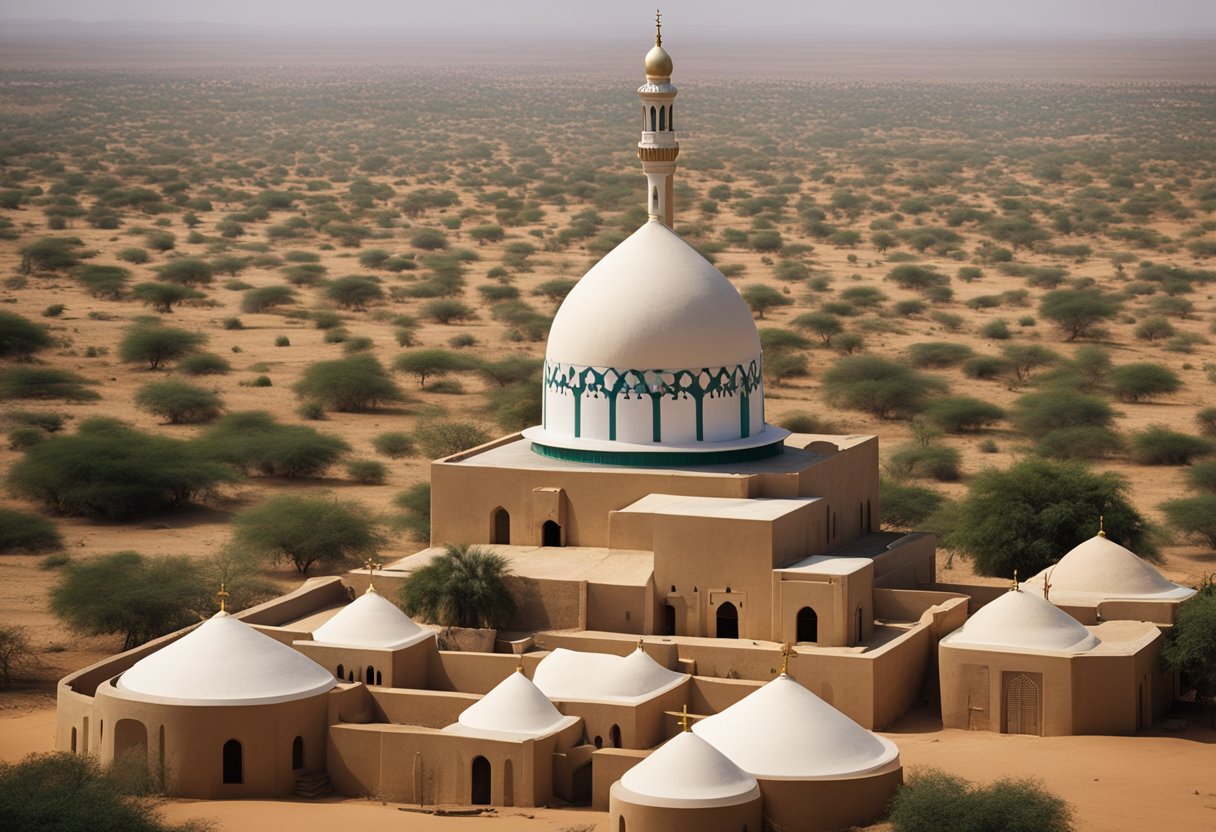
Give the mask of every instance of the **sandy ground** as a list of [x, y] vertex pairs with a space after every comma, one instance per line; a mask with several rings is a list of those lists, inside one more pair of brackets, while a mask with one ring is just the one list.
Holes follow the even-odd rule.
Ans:
[[[885, 734], [899, 745], [906, 770], [931, 766], [984, 783], [1000, 777], [1037, 778], [1069, 801], [1075, 811], [1077, 832], [1146, 832], [1150, 830], [1195, 831], [1216, 828], [1216, 731], [1192, 724], [1177, 732], [1152, 731], [1133, 738], [1091, 736], [1038, 738], [941, 729], [937, 717], [916, 710]], [[176, 821], [199, 817], [213, 820], [226, 832], [275, 828], [323, 832], [337, 828], [384, 830], [408, 827], [419, 830], [528, 830], [607, 829], [607, 815], [583, 809], [503, 809], [491, 817], [467, 818], [437, 817], [396, 811], [399, 804], [382, 804], [368, 800], [332, 798], [320, 801], [172, 801], [163, 808], [166, 818]], [[0, 711], [0, 761], [10, 761], [53, 747], [54, 709], [45, 707], [32, 711]]]

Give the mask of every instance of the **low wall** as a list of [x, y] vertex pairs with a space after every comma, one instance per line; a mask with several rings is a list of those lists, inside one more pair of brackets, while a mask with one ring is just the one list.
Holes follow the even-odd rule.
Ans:
[[374, 721], [439, 729], [456, 723], [461, 713], [482, 698], [476, 694], [454, 692], [377, 688], [369, 692], [374, 705]]
[[963, 593], [928, 590], [889, 589], [875, 588], [873, 592], [874, 614], [875, 618], [891, 622], [916, 622], [921, 620], [922, 615], [935, 606], [943, 604], [954, 599], [968, 599]]
[[592, 810], [606, 812], [609, 808], [609, 798], [611, 786], [633, 767], [645, 759], [651, 752], [647, 750], [615, 749], [599, 749], [592, 756]]
[[1000, 597], [1009, 590], [1008, 585], [1000, 586], [961, 584], [933, 583], [928, 589], [938, 592], [967, 596], [970, 600], [968, 608], [968, 615], [972, 615], [988, 603]]

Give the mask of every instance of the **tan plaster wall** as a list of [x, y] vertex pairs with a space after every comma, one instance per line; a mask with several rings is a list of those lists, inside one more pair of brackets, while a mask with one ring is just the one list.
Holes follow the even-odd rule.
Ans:
[[440, 729], [457, 722], [461, 713], [482, 698], [478, 694], [416, 690], [402, 690], [379, 688], [370, 692], [375, 708], [374, 721], [407, 725], [416, 725], [428, 728]]
[[831, 780], [758, 780], [763, 796], [765, 828], [781, 829], [785, 832], [824, 832], [856, 826], [867, 826], [885, 814], [888, 804], [902, 781], [902, 768], [867, 777]]
[[650, 755], [650, 750], [625, 749], [603, 749], [595, 752], [592, 756], [593, 799], [592, 808], [597, 811], [609, 811], [609, 799], [611, 786], [621, 778], [626, 772]]
[[458, 691], [468, 693], [485, 694], [515, 671], [521, 662], [530, 678], [538, 662], [547, 654], [540, 652], [530, 652], [523, 655], [445, 651], [436, 651], [428, 655], [426, 688], [439, 691]]
[[649, 632], [647, 625], [654, 617], [650, 602], [652, 594], [647, 587], [623, 586], [589, 583], [587, 587], [587, 611], [586, 628], [593, 630], [601, 630], [640, 635]]
[[892, 542], [875, 561], [874, 586], [885, 588], [920, 589], [932, 588], [936, 578], [936, 537], [931, 534], [918, 532], [905, 535]]
[[744, 829], [757, 832], [763, 827], [762, 799], [758, 794], [755, 799], [733, 806], [705, 808], [668, 808], [647, 806], [627, 802], [613, 793], [609, 802], [610, 815], [608, 829], [612, 832], [705, 832], [739, 832]]
[[[371, 685], [380, 684], [386, 687], [425, 687], [429, 655], [437, 651], [436, 639], [429, 638], [399, 650], [347, 647], [318, 643], [310, 640], [295, 640], [290, 645], [316, 662], [344, 681], [349, 680], [349, 672], [354, 671], [354, 680]], [[369, 666], [382, 675], [378, 684], [375, 678], [366, 679]], [[340, 665], [344, 673], [339, 677], [337, 671]]]
[[[940, 692], [943, 724], [945, 728], [982, 729], [1004, 733], [1006, 729], [1005, 701], [1003, 688], [1006, 673], [1040, 674], [1041, 732], [1045, 737], [1074, 734], [1072, 658], [1068, 656], [1007, 652], [956, 647], [939, 644]], [[982, 693], [976, 689], [977, 672], [974, 668], [987, 668], [987, 702], [981, 701]], [[984, 715], [972, 717], [968, 708], [984, 708]]]

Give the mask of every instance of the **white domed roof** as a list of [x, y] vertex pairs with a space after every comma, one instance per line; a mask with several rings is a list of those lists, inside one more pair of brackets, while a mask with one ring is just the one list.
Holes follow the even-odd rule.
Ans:
[[759, 779], [834, 779], [878, 772], [898, 765], [899, 752], [894, 743], [865, 729], [794, 680], [782, 675], [723, 711], [696, 723], [692, 730], [746, 771]]
[[736, 805], [756, 798], [760, 792], [756, 780], [701, 737], [686, 731], [671, 739], [627, 772], [613, 788], [616, 797], [631, 803], [655, 806], [689, 808]]
[[539, 663], [534, 674], [535, 685], [550, 699], [561, 701], [590, 701], [641, 702], [666, 691], [686, 680], [686, 675], [662, 667], [640, 648], [625, 657], [557, 648]]
[[320, 643], [343, 646], [397, 649], [406, 647], [433, 636], [432, 632], [423, 629], [394, 604], [371, 589], [342, 609], [313, 633], [313, 641]]
[[333, 675], [309, 658], [224, 612], [220, 612], [186, 635], [138, 661], [117, 680], [118, 689], [158, 702], [187, 705], [246, 705], [278, 703], [314, 696], [333, 688], [336, 683]]
[[1162, 576], [1149, 564], [1126, 548], [1101, 535], [1096, 535], [1073, 548], [1057, 563], [1026, 582], [1026, 587], [1039, 595], [1043, 594], [1044, 579], [1051, 581], [1047, 597], [1054, 602], [1090, 602], [1115, 599], [1182, 600], [1195, 594], [1196, 590], [1170, 582]]
[[546, 359], [568, 365], [644, 370], [732, 367], [758, 359], [761, 351], [758, 333], [750, 309], [727, 278], [663, 223], [654, 221], [646, 223], [592, 267], [568, 295], [557, 312], [549, 334]]
[[523, 672], [514, 672], [483, 697], [460, 714], [457, 725], [448, 727], [460, 733], [477, 732], [504, 733], [531, 736], [540, 736], [551, 733], [576, 721], [576, 717], [563, 716]]
[[958, 629], [943, 638], [940, 643], [947, 646], [1084, 653], [1099, 644], [1099, 640], [1085, 627], [1066, 613], [1036, 594], [1023, 591], [1010, 591], [981, 608]]

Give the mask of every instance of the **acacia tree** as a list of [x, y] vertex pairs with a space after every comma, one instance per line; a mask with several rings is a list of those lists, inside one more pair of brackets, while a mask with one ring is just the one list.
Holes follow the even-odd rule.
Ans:
[[147, 363], [150, 369], [157, 369], [166, 363], [180, 358], [194, 351], [207, 340], [205, 335], [187, 330], [157, 325], [137, 325], [129, 330], [119, 345], [119, 356], [125, 363]]
[[1071, 342], [1081, 338], [1091, 337], [1097, 334], [1102, 324], [1111, 319], [1119, 312], [1121, 305], [1117, 299], [1093, 289], [1059, 289], [1047, 293], [1040, 302], [1039, 314], [1058, 325], [1066, 335], [1066, 341]]
[[33, 353], [51, 346], [52, 340], [47, 327], [29, 320], [20, 315], [5, 311], [0, 311], [0, 358], [9, 358], [28, 359]]
[[234, 519], [234, 544], [268, 558], [274, 563], [290, 560], [299, 572], [306, 573], [312, 565], [320, 563], [328, 568], [342, 567], [376, 554], [385, 541], [378, 528], [378, 522], [364, 506], [354, 501], [345, 501], [326, 496], [288, 495], [277, 496], [263, 504], [240, 513]]
[[18, 678], [30, 675], [41, 665], [24, 628], [16, 625], [0, 625], [0, 690], [9, 689]]
[[306, 368], [302, 378], [292, 387], [300, 397], [319, 402], [325, 407], [342, 412], [359, 412], [374, 408], [382, 403], [404, 401], [407, 397], [397, 386], [377, 359], [371, 355], [363, 354], [343, 359], [317, 362]]
[[509, 562], [501, 556], [481, 547], [464, 544], [447, 544], [444, 553], [411, 575], [401, 588], [401, 602], [406, 612], [442, 626], [473, 628], [501, 628], [507, 625], [516, 612], [517, 606], [506, 585], [505, 577], [510, 574]]
[[1211, 706], [1216, 704], [1216, 582], [1209, 576], [1204, 582], [1198, 593], [1179, 608], [1175, 623], [1168, 633], [1162, 657], [1167, 667], [1180, 673], [1185, 685], [1196, 690], [1196, 699]]

